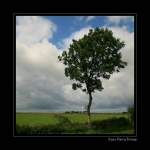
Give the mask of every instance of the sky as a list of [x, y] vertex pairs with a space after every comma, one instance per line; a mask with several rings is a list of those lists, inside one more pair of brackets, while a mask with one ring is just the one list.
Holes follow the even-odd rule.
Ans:
[[59, 62], [57, 57], [61, 54], [63, 50], [67, 50], [72, 42], [72, 39], [79, 39], [89, 32], [89, 29], [97, 27], [102, 28], [108, 28], [113, 31], [113, 35], [126, 43], [125, 47], [121, 49], [122, 55], [122, 59], [128, 63], [127, 67], [118, 73], [114, 73], [109, 80], [101, 80], [104, 88], [101, 92], [98, 91], [93, 94], [93, 102], [91, 108], [91, 112], [119, 112], [126, 111], [128, 106], [132, 105], [134, 102], [134, 16], [16, 16], [16, 112], [51, 112], [74, 111], [81, 111], [88, 103], [88, 95], [79, 90], [74, 91], [72, 88], [72, 81], [64, 75], [64, 70], [65, 66]]

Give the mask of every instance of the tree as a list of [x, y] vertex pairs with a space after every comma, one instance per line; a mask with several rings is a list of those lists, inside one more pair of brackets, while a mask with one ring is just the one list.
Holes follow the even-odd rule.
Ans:
[[101, 78], [108, 79], [109, 79], [111, 75], [115, 72], [119, 72], [121, 68], [124, 68], [127, 64], [127, 63], [121, 60], [122, 56], [120, 50], [120, 49], [124, 47], [125, 45], [124, 41], [120, 41], [120, 39], [114, 37], [112, 31], [106, 28], [97, 28], [93, 29], [90, 29], [88, 35], [84, 35], [84, 37], [78, 40], [79, 41], [73, 39], [68, 51], [63, 51], [62, 55], [58, 57], [59, 61], [63, 62], [64, 65], [66, 65], [65, 71], [65, 75], [66, 77], [70, 77], [70, 80], [73, 80], [72, 88], [75, 90], [79, 88], [84, 92], [86, 92], [89, 96], [89, 101], [87, 107], [88, 121], [90, 125], [90, 110], [92, 103], [92, 95], [95, 91], [96, 90], [101, 91], [103, 90]]

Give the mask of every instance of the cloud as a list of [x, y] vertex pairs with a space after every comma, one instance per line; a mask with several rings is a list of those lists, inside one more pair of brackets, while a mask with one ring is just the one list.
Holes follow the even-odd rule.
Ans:
[[94, 19], [96, 16], [90, 16], [86, 17], [86, 22], [88, 22]]
[[96, 18], [96, 16], [78, 16], [75, 18], [79, 21], [83, 21], [87, 23], [88, 22]]
[[132, 23], [134, 19], [133, 18], [135, 17], [129, 16], [108, 16], [106, 17], [107, 19], [107, 23], [109, 23], [117, 25], [121, 22], [127, 23], [125, 22], [132, 21]]
[[64, 82], [63, 71], [64, 66], [58, 62], [57, 58], [59, 53], [57, 47], [48, 41], [49, 37], [53, 38], [52, 37], [55, 27], [52, 22], [47, 20], [40, 17], [25, 17], [21, 16], [24, 18], [18, 17], [17, 16], [16, 33], [17, 31], [16, 38], [16, 106], [17, 110], [27, 110], [42, 109], [49, 107], [55, 109], [60, 105], [62, 105], [60, 101], [60, 96], [61, 86]]
[[[65, 77], [64, 72], [64, 65], [58, 62], [57, 56], [61, 53], [56, 46], [49, 41], [52, 39], [54, 34], [57, 33], [57, 26], [53, 22], [42, 17], [34, 16], [17, 16], [16, 29], [16, 107], [17, 111], [59, 111], [76, 110], [80, 110], [81, 106], [85, 106], [88, 102], [88, 95], [87, 95], [79, 90], [73, 91], [71, 85], [72, 81]], [[122, 50], [123, 55], [123, 59], [128, 62], [128, 66], [119, 73], [113, 74], [110, 80], [103, 80], [104, 91], [100, 92], [96, 92], [93, 96], [93, 100], [92, 111], [97, 110], [117, 110], [121, 111], [125, 109], [129, 104], [133, 103], [134, 95], [134, 33], [129, 31], [123, 27], [113, 27], [113, 26], [109, 28], [113, 31], [115, 37], [116, 36], [125, 41], [126, 45]], [[63, 39], [61, 44], [63, 48], [67, 49], [71, 43], [73, 38], [77, 40], [82, 37], [89, 32], [90, 26], [87, 26], [70, 34], [67, 38]]]
[[72, 39], [78, 40], [83, 37], [83, 36], [88, 34], [89, 30], [89, 29], [93, 28], [89, 26], [82, 28], [78, 31], [74, 32], [68, 37], [62, 40], [61, 46], [63, 50], [64, 48], [65, 50], [68, 49], [70, 44], [72, 43]]
[[34, 44], [34, 43], [42, 41], [42, 40], [52, 38], [54, 31], [56, 31], [56, 25], [52, 22], [41, 17], [37, 16], [17, 16], [16, 19], [16, 35], [17, 41], [24, 42], [27, 44]]
[[86, 94], [79, 89], [75, 90], [72, 90], [72, 85], [71, 84], [67, 84], [63, 86], [63, 88], [64, 96], [67, 101], [70, 101], [74, 103], [75, 104], [80, 104], [85, 103], [88, 98]]

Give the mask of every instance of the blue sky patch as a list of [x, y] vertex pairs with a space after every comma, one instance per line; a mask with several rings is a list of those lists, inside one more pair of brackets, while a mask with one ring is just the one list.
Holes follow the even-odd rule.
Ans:
[[[63, 39], [67, 38], [70, 35], [74, 32], [75, 32], [81, 29], [89, 26], [93, 28], [99, 27], [103, 27], [103, 26], [107, 27], [112, 26], [117, 26], [121, 27], [125, 26], [128, 30], [129, 32], [133, 32], [134, 30], [134, 18], [131, 16], [127, 18], [122, 19], [120, 18], [118, 18], [117, 23], [117, 25], [115, 21], [113, 23], [113, 18], [110, 22], [110, 20], [108, 20], [107, 16], [93, 16], [93, 19], [91, 16], [91, 19], [88, 20], [88, 18], [90, 18], [90, 16], [42, 16], [45, 18], [51, 21], [57, 26], [57, 30], [54, 34], [52, 39], [49, 40], [59, 48], [60, 45], [58, 44], [61, 43]], [[120, 19], [120, 21], [118, 20]]]

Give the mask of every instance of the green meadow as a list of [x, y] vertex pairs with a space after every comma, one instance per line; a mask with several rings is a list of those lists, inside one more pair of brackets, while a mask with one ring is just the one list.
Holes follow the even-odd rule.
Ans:
[[89, 127], [87, 123], [87, 114], [85, 113], [56, 113], [16, 113], [16, 134], [19, 135], [41, 135], [62, 134], [133, 134], [134, 130], [129, 121], [127, 113], [92, 113], [91, 116], [91, 126]]

